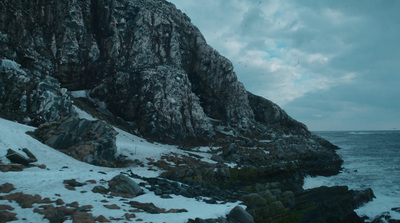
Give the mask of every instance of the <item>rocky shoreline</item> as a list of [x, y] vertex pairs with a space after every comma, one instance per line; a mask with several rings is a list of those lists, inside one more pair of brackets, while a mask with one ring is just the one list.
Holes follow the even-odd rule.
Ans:
[[[43, 143], [79, 160], [95, 165], [111, 167], [145, 167], [161, 172], [157, 177], [140, 176], [132, 172], [123, 173], [141, 181], [141, 186], [166, 200], [172, 195], [198, 199], [206, 203], [242, 202], [248, 209], [235, 208], [233, 213], [219, 219], [192, 219], [188, 222], [364, 222], [353, 210], [374, 197], [372, 190], [360, 191], [350, 190], [346, 187], [324, 187], [308, 190], [302, 188], [304, 176], [328, 176], [340, 173], [342, 161], [335, 151], [339, 148], [310, 132], [305, 125], [293, 119], [275, 103], [246, 91], [237, 78], [230, 61], [211, 48], [197, 28], [191, 24], [190, 19], [172, 4], [162, 0], [113, 0], [71, 1], [41, 1], [37, 2], [7, 1], [0, 2], [0, 117], [38, 127], [29, 133]], [[156, 159], [149, 157], [136, 158], [133, 149], [126, 154], [120, 154], [116, 141], [117, 133], [113, 126], [155, 142], [179, 146], [179, 153], [167, 153]], [[97, 120], [86, 120], [79, 116], [78, 108], [88, 112]], [[24, 169], [7, 164], [1, 167], [5, 172]], [[85, 91], [83, 97], [74, 97], [70, 92]], [[112, 193], [106, 188], [102, 188], [105, 194]], [[138, 206], [133, 200], [129, 205]], [[67, 215], [66, 219], [72, 219], [73, 215]]]

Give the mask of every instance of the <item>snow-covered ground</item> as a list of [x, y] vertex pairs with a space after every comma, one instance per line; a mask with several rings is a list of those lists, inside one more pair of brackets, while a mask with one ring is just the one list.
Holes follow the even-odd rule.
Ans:
[[[46, 169], [35, 167], [26, 168], [21, 172], [0, 172], [0, 185], [7, 183], [13, 184], [16, 189], [10, 193], [22, 192], [33, 195], [38, 194], [43, 198], [47, 197], [54, 201], [60, 198], [67, 204], [77, 201], [80, 206], [87, 205], [93, 205], [91, 212], [95, 217], [102, 215], [110, 219], [121, 218], [132, 208], [118, 197], [114, 197], [91, 192], [92, 188], [97, 185], [102, 185], [107, 188], [107, 181], [117, 175], [130, 169], [139, 176], [152, 177], [158, 176], [160, 171], [151, 170], [147, 167], [134, 166], [125, 168], [110, 168], [94, 166], [77, 160], [47, 146], [26, 134], [27, 130], [32, 132], [35, 128], [3, 119], [0, 119], [0, 160], [4, 163], [10, 163], [5, 156], [9, 148], [16, 150], [27, 148], [39, 159], [35, 164], [46, 164]], [[169, 222], [173, 223], [186, 222], [190, 218], [217, 218], [225, 215], [239, 203], [215, 204], [209, 204], [181, 196], [172, 195], [172, 199], [163, 199], [144, 187], [145, 194], [131, 199], [143, 203], [152, 203], [159, 208], [172, 209], [185, 209], [189, 212], [179, 213], [153, 214], [138, 212], [135, 219], [143, 219], [143, 222]], [[141, 161], [146, 164], [146, 158], [159, 159], [162, 154], [174, 153], [185, 154], [185, 152], [173, 146], [147, 142], [146, 140], [117, 129], [119, 133], [117, 137], [117, 145], [119, 153]], [[8, 204], [16, 209], [10, 212], [17, 213], [18, 222], [47, 222], [42, 215], [32, 212], [34, 208], [42, 204], [34, 204], [33, 208], [23, 209], [17, 203], [4, 200], [0, 200], [0, 204]], [[63, 180], [75, 179], [80, 182], [84, 182], [95, 179], [96, 183], [88, 183], [82, 187], [76, 187], [76, 191], [66, 189]], [[109, 202], [105, 204], [115, 204], [122, 208], [117, 210], [104, 207], [104, 199]], [[81, 110], [77, 110], [81, 117], [93, 118]], [[197, 154], [209, 159], [211, 155], [207, 153], [199, 152]], [[0, 196], [6, 195], [0, 192]], [[133, 179], [138, 183], [138, 179]]]

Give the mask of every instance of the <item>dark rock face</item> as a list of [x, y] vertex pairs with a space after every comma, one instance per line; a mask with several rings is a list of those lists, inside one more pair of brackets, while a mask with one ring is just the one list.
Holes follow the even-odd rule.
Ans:
[[33, 135], [45, 144], [57, 149], [79, 160], [97, 165], [109, 165], [116, 160], [115, 156], [116, 150], [116, 138], [117, 132], [109, 125], [103, 121], [91, 121], [74, 117], [64, 119], [59, 122], [55, 122], [44, 124], [34, 131]]
[[65, 88], [61, 88], [58, 80], [50, 76], [41, 75], [37, 76], [29, 71], [21, 69], [19, 64], [10, 60], [2, 59], [0, 63], [0, 116], [16, 121], [33, 125], [38, 125], [47, 122], [57, 121], [64, 117], [73, 114], [72, 103]]
[[[297, 208], [303, 208], [303, 210], [298, 210], [298, 212], [294, 212], [290, 217], [294, 218], [295, 217], [301, 216], [301, 219], [298, 219], [298, 222], [364, 222], [361, 218], [354, 213], [353, 209], [357, 208], [366, 202], [370, 201], [375, 197], [370, 189], [363, 191], [356, 191], [350, 190], [345, 186], [340, 186], [331, 188], [325, 187], [315, 188], [296, 195]], [[363, 196], [363, 200], [359, 198]]]
[[263, 134], [269, 124], [281, 121], [300, 129], [305, 126], [292, 120], [279, 107], [248, 93], [237, 79], [230, 61], [211, 48], [197, 28], [190, 23], [190, 19], [165, 0], [132, 1], [122, 0], [55, 1], [32, 2], [16, 1], [0, 2], [0, 57], [14, 60], [38, 74], [48, 74], [59, 79], [63, 86], [71, 90], [89, 89], [90, 97], [112, 113], [128, 122], [142, 134], [159, 141], [173, 141], [211, 139], [215, 134], [214, 126], [223, 126], [236, 134], [255, 135]]

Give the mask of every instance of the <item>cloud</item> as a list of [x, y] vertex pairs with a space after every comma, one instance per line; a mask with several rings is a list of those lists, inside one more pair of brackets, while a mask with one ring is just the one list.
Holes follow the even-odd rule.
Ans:
[[[210, 45], [232, 61], [239, 79], [249, 91], [272, 100], [280, 105], [293, 117], [306, 123], [312, 129], [355, 128], [358, 124], [360, 128], [389, 126], [396, 125], [400, 130], [400, 121], [389, 123], [388, 118], [400, 120], [400, 106], [398, 98], [400, 94], [400, 64], [398, 60], [400, 56], [400, 26], [396, 25], [400, 18], [400, 1], [391, 0], [385, 1], [367, 0], [363, 1], [327, 0], [314, 1], [308, 0], [301, 1], [259, 0], [202, 0], [201, 2], [193, 0], [170, 0], [190, 16], [195, 25], [200, 28]], [[342, 126], [328, 124], [337, 119]], [[384, 123], [366, 125], [367, 122]]]

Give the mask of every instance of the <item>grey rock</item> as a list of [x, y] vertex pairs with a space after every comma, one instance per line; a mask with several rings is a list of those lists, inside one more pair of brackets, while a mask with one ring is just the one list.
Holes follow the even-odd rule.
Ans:
[[109, 191], [116, 193], [125, 193], [130, 194], [134, 196], [137, 196], [143, 194], [143, 190], [141, 189], [139, 185], [126, 175], [120, 174], [111, 179]]
[[[231, 62], [209, 46], [201, 33], [191, 22], [189, 18], [172, 4], [166, 1], [154, 0], [116, 0], [110, 1], [96, 0], [70, 1], [34, 2], [27, 4], [17, 1], [1, 2], [0, 7], [2, 14], [0, 18], [0, 57], [9, 58], [19, 63], [25, 68], [39, 74], [50, 75], [57, 78], [69, 90], [88, 90], [90, 98], [104, 113], [122, 118], [129, 127], [143, 135], [157, 141], [198, 143], [214, 139], [216, 125], [221, 125], [235, 135], [255, 135], [264, 134], [270, 124], [283, 120], [297, 126], [303, 126], [296, 122], [293, 122], [281, 108], [261, 99], [261, 105], [255, 105], [254, 100], [255, 96], [247, 92], [242, 84], [238, 81]], [[10, 67], [15, 70], [21, 69], [13, 63], [5, 63], [4, 67]], [[19, 8], [20, 17], [16, 18], [13, 8]]]
[[108, 189], [102, 186], [98, 185], [96, 186], [92, 189], [93, 194], [94, 193], [106, 194], [110, 191]]
[[21, 164], [25, 166], [29, 166], [30, 161], [22, 155], [19, 153], [11, 149], [8, 149], [7, 152], [6, 157], [13, 163]]
[[213, 154], [211, 158], [211, 160], [212, 160], [219, 163], [223, 163], [224, 161], [221, 157], [215, 154]]
[[254, 223], [254, 220], [252, 216], [245, 210], [240, 206], [236, 206], [236, 207], [232, 209], [228, 215], [228, 220], [229, 220], [240, 223]]
[[57, 149], [77, 159], [91, 164], [108, 166], [113, 164], [116, 160], [115, 155], [117, 149], [116, 144], [116, 138], [117, 132], [108, 124], [104, 121], [97, 120], [95, 121], [91, 121], [74, 117], [69, 117], [58, 122], [54, 122], [41, 125], [40, 127], [33, 132], [33, 135], [45, 144]]
[[30, 162], [37, 162], [37, 158], [36, 157], [29, 149], [25, 148], [23, 148], [22, 151], [27, 155], [29, 159], [27, 160]]
[[47, 122], [57, 121], [64, 117], [69, 116], [74, 114], [70, 97], [66, 94], [67, 90], [60, 87], [59, 81], [51, 76], [38, 74], [41, 76], [35, 75], [26, 70], [22, 70], [20, 65], [13, 61], [4, 59], [1, 60], [0, 77], [0, 116], [23, 123], [34, 125], [38, 125]]

